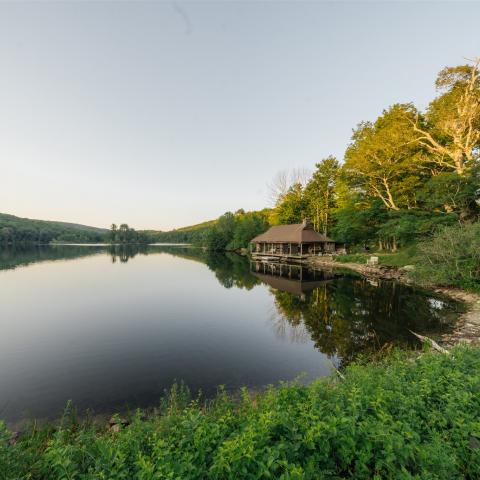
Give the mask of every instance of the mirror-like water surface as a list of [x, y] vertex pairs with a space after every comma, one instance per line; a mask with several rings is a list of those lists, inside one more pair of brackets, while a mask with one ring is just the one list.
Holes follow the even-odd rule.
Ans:
[[298, 266], [256, 263], [234, 254], [214, 255], [193, 248], [152, 246], [140, 249], [93, 246], [54, 246], [30, 249], [0, 250], [0, 418], [14, 423], [26, 418], [52, 418], [59, 414], [70, 398], [81, 412], [88, 408], [98, 414], [115, 410], [156, 405], [163, 393], [175, 380], [183, 380], [191, 389], [211, 396], [220, 384], [231, 390], [244, 385], [253, 388], [294, 378], [304, 371], [306, 380], [330, 373], [332, 362], [337, 366], [353, 359], [358, 354], [380, 349], [387, 342], [406, 344], [415, 342], [408, 330], [427, 333], [449, 330], [459, 307], [448, 300], [392, 282], [371, 282], [354, 275], [311, 270]]

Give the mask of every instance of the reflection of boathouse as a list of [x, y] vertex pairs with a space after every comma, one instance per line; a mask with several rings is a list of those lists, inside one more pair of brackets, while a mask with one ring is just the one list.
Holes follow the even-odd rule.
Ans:
[[305, 294], [324, 285], [326, 281], [329, 281], [336, 277], [334, 273], [321, 270], [310, 269], [298, 264], [275, 263], [262, 261], [251, 261], [250, 266], [251, 272], [264, 283], [278, 290], [283, 291], [305, 298]]
[[252, 255], [257, 256], [290, 257], [295, 258], [314, 255], [327, 254], [335, 253], [335, 242], [326, 236], [315, 231], [308, 221], [304, 219], [304, 222], [299, 224], [283, 225], [274, 226], [262, 234], [252, 239]]

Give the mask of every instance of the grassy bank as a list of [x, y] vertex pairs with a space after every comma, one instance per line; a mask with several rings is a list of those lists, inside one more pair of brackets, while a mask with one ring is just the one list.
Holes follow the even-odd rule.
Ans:
[[403, 267], [409, 265], [413, 267], [409, 277], [415, 283], [431, 287], [452, 287], [480, 293], [480, 222], [461, 225], [454, 225], [441, 228], [435, 231], [431, 237], [420, 242], [411, 244], [395, 253], [386, 254], [382, 252], [366, 254], [362, 253], [339, 256], [336, 261], [342, 263], [354, 263], [365, 264], [369, 256], [373, 255], [378, 257], [380, 266]]
[[372, 256], [377, 256], [379, 259], [379, 265], [400, 268], [409, 265], [415, 264], [417, 261], [417, 245], [410, 245], [409, 247], [405, 247], [394, 253], [377, 252], [361, 253], [355, 253], [337, 256], [336, 261], [343, 263], [353, 263], [366, 264], [367, 260]]
[[159, 414], [144, 419], [139, 412], [128, 425], [102, 429], [89, 423], [80, 424], [67, 415], [62, 426], [31, 430], [12, 443], [10, 434], [3, 426], [0, 432], [0, 479], [257, 479], [386, 478], [397, 479], [420, 478], [431, 479], [480, 478], [480, 348], [456, 347], [450, 356], [427, 353], [414, 361], [399, 353], [381, 362], [352, 366], [346, 371], [344, 379], [319, 380], [308, 386], [286, 385], [253, 397], [245, 391], [240, 401], [232, 401], [224, 392], [206, 406], [186, 400], [185, 392], [174, 388], [163, 403]]

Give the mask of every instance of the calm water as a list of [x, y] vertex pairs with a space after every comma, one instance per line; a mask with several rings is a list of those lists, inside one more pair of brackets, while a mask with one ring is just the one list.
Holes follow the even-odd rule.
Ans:
[[370, 283], [360, 277], [309, 270], [294, 266], [254, 263], [236, 255], [212, 255], [193, 248], [156, 246], [138, 250], [100, 247], [58, 246], [18, 250], [0, 250], [0, 417], [12, 424], [26, 418], [52, 418], [59, 414], [70, 398], [81, 411], [89, 409], [96, 413], [107, 413], [117, 409], [156, 405], [164, 390], [176, 380], [183, 380], [194, 391], [200, 389], [207, 395], [212, 395], [221, 383], [231, 390], [243, 385], [255, 387], [292, 379], [304, 371], [306, 380], [330, 373], [332, 362], [337, 366], [354, 358], [357, 354], [377, 350], [388, 341], [406, 344], [414, 341], [407, 329], [428, 333], [448, 330], [457, 314], [458, 306], [444, 299], [391, 282]]

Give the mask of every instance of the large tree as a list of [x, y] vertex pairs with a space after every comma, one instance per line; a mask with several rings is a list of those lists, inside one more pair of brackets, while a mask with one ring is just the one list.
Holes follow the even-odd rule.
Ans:
[[286, 224], [297, 223], [301, 222], [306, 217], [307, 211], [307, 204], [304, 193], [304, 189], [300, 183], [296, 183], [290, 187], [287, 192], [279, 201], [271, 216], [272, 223]]
[[327, 236], [331, 221], [331, 215], [335, 205], [334, 190], [340, 166], [338, 161], [334, 156], [329, 156], [316, 165], [316, 169], [306, 187], [304, 192], [306, 201], [308, 206], [307, 209], [309, 218], [313, 220], [314, 229], [321, 231]]
[[436, 81], [436, 86], [441, 94], [431, 102], [424, 117], [417, 115], [412, 124], [417, 135], [419, 144], [427, 148], [431, 155], [432, 162], [443, 171], [452, 171], [462, 175], [479, 163], [480, 154], [480, 73], [478, 69], [480, 58], [470, 64], [444, 68], [439, 74]]
[[352, 188], [362, 191], [368, 196], [380, 199], [388, 210], [397, 210], [416, 206], [416, 198], [415, 191], [422, 182], [423, 173], [421, 168], [425, 162], [425, 153], [416, 141], [416, 135], [411, 123], [415, 118], [417, 112], [412, 105], [396, 104], [386, 110], [374, 123], [368, 122], [362, 122], [354, 132], [351, 143], [346, 151], [344, 169]]
[[446, 172], [435, 175], [430, 178], [419, 193], [419, 197], [422, 201], [424, 208], [431, 211], [439, 211], [447, 213], [457, 213], [462, 221], [468, 221], [478, 218], [480, 193], [480, 172], [472, 170], [468, 174], [460, 175], [454, 172]]
[[110, 229], [109, 236], [111, 243], [115, 243], [117, 236], [117, 225], [114, 223], [112, 223]]
[[129, 231], [129, 227], [128, 224], [121, 224], [118, 229], [119, 237], [120, 242], [125, 243], [127, 243], [129, 239], [128, 236]]

